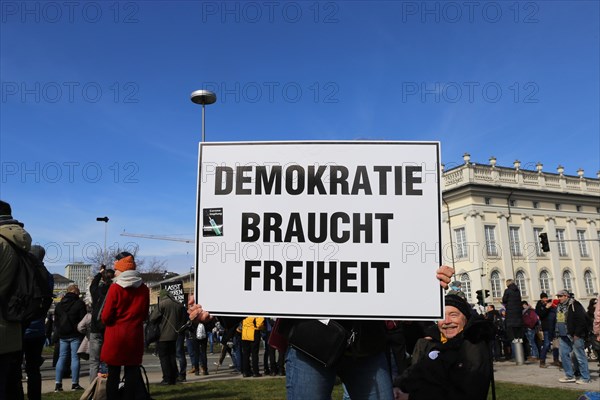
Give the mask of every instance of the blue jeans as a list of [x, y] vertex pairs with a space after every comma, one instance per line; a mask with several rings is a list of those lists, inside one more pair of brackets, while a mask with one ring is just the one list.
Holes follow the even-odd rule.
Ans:
[[543, 342], [540, 353], [540, 359], [544, 361], [546, 360], [548, 350], [550, 349], [551, 344], [553, 337], [551, 337], [551, 332], [549, 331], [543, 331], [543, 338], [544, 336]]
[[577, 361], [581, 375], [581, 379], [588, 381], [590, 380], [590, 376], [587, 358], [584, 349], [585, 344], [583, 338], [578, 338], [574, 341], [570, 338], [572, 337], [562, 336], [560, 338], [560, 354], [563, 368], [567, 378], [574, 378], [574, 373], [570, 353], [573, 352]]
[[286, 387], [288, 400], [330, 400], [337, 374], [341, 378], [351, 398], [365, 400], [393, 400], [392, 382], [385, 354], [381, 352], [371, 356], [356, 358], [349, 356], [343, 356], [336, 366], [327, 368], [320, 365], [308, 356], [290, 346], [286, 355]]
[[59, 340], [60, 346], [59, 358], [56, 367], [56, 371], [55, 382], [62, 384], [62, 379], [64, 372], [64, 367], [67, 357], [71, 357], [71, 376], [73, 384], [79, 384], [79, 373], [80, 367], [79, 358], [77, 354], [77, 351], [81, 343], [81, 338], [68, 338]]
[[198, 348], [197, 343], [197, 339], [193, 338], [187, 338], [186, 341], [187, 348], [190, 359], [190, 362], [193, 368], [199, 369], [199, 351], [196, 349]]
[[525, 334], [530, 347], [530, 354], [532, 357], [539, 358], [540, 356], [538, 348], [535, 340], [536, 338], [536, 331], [535, 329], [525, 328]]

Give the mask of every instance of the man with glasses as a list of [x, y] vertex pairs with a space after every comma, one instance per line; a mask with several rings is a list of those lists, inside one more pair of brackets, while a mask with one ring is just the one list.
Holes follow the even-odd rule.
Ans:
[[[559, 302], [557, 309], [557, 322], [556, 326], [557, 334], [560, 339], [560, 354], [565, 375], [565, 377], [559, 379], [559, 382], [567, 383], [587, 384], [591, 382], [587, 358], [584, 350], [587, 333], [586, 312], [582, 304], [570, 297], [569, 293], [565, 290], [560, 290], [557, 295]], [[571, 357], [571, 352], [573, 352], [581, 374], [580, 379], [575, 379]]]

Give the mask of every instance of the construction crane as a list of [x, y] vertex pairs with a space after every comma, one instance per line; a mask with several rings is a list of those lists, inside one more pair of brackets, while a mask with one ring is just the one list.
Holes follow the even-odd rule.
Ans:
[[124, 231], [119, 236], [134, 237], [152, 239], [159, 240], [163, 240], [176, 241], [194, 244], [196, 240], [192, 239], [180, 238], [164, 236], [143, 234], [129, 233]]

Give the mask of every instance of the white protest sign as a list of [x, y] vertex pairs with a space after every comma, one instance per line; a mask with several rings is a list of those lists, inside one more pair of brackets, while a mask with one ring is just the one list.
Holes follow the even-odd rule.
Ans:
[[200, 143], [196, 241], [196, 301], [214, 315], [254, 315], [309, 318], [434, 320], [443, 316], [443, 295], [434, 273], [440, 264], [441, 234], [440, 145], [436, 142], [414, 142], [349, 141], [345, 142], [230, 142]]

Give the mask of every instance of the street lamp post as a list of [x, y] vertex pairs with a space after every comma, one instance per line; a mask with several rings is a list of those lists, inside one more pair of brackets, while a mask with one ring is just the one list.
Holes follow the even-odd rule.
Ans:
[[197, 90], [191, 93], [190, 98], [193, 103], [202, 105], [202, 134], [201, 141], [204, 142], [205, 140], [205, 105], [209, 105], [215, 103], [217, 98], [215, 93], [208, 90]]
[[104, 217], [98, 217], [97, 216], [96, 221], [105, 223], [105, 228], [104, 243], [104, 247], [102, 260], [102, 264], [105, 264], [106, 253], [107, 235], [107, 224], [109, 220], [110, 219], [106, 216]]

